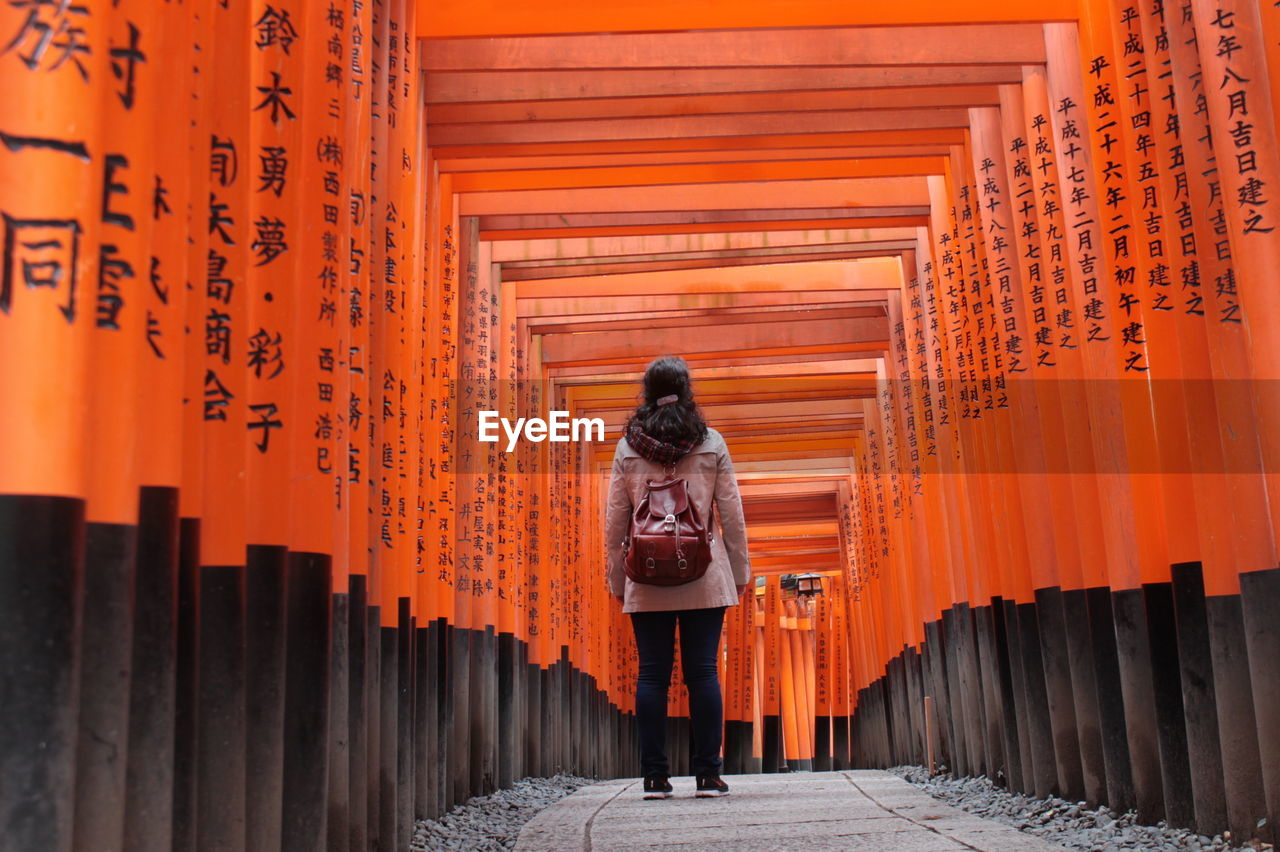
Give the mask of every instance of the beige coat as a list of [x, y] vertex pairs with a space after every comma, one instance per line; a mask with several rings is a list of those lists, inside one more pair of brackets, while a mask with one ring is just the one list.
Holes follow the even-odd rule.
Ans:
[[[677, 463], [673, 475], [686, 480], [689, 495], [713, 539], [711, 543], [712, 561], [700, 579], [674, 587], [635, 583], [625, 576], [623, 546], [634, 510], [643, 498], [647, 481], [665, 479], [664, 467], [639, 455], [624, 438], [619, 440], [614, 456], [605, 523], [607, 581], [612, 595], [624, 594], [623, 613], [732, 606], [738, 602], [736, 587], [751, 581], [744, 514], [736, 479], [725, 441], [717, 431], [709, 429], [707, 438]], [[713, 500], [719, 522], [719, 530], [712, 524], [711, 515]]]

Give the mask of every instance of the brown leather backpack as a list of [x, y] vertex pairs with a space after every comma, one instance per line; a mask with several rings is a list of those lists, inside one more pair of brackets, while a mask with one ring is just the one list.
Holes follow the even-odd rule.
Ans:
[[710, 538], [696, 508], [690, 499], [683, 479], [669, 478], [660, 482], [648, 481], [646, 494], [635, 511], [625, 549], [624, 571], [633, 582], [663, 586], [680, 585], [702, 577], [711, 561]]

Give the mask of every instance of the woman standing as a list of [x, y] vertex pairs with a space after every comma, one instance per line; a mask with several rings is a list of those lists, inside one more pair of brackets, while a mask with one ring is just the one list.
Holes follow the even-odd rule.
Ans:
[[[717, 663], [724, 611], [740, 599], [751, 582], [743, 508], [733, 468], [723, 437], [705, 424], [693, 398], [688, 367], [681, 357], [662, 357], [649, 364], [643, 380], [643, 401], [630, 419], [615, 452], [605, 524], [609, 589], [632, 619], [639, 659], [636, 704], [645, 799], [668, 798], [672, 791], [665, 741], [667, 694], [673, 666], [675, 626], [679, 623], [683, 676], [689, 695], [693, 748], [691, 768], [696, 778], [697, 797], [727, 795], [729, 787], [720, 779], [723, 712]], [[649, 480], [663, 480], [667, 474], [685, 480], [688, 494], [711, 536], [711, 561], [702, 577], [685, 584], [665, 586], [633, 582], [624, 572], [624, 542], [634, 510], [644, 497]], [[713, 507], [719, 519], [720, 535], [711, 521]]]

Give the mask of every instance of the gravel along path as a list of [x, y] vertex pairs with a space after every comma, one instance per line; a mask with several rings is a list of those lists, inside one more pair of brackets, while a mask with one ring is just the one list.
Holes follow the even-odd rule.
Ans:
[[499, 790], [487, 796], [474, 797], [459, 805], [437, 820], [418, 820], [410, 846], [411, 852], [435, 852], [440, 849], [461, 852], [493, 852], [512, 849], [522, 826], [538, 812], [585, 785], [595, 783], [596, 779], [567, 775], [557, 775], [549, 778], [528, 777], [517, 782], [510, 788]]
[[948, 773], [930, 777], [924, 767], [900, 765], [889, 770], [946, 803], [978, 816], [1002, 823], [1069, 848], [1097, 852], [1115, 852], [1119, 850], [1142, 850], [1146, 852], [1226, 852], [1230, 850], [1268, 850], [1274, 848], [1269, 844], [1254, 846], [1234, 846], [1221, 835], [1209, 837], [1184, 828], [1170, 828], [1162, 821], [1154, 826], [1136, 823], [1133, 810], [1120, 815], [1105, 806], [1089, 809], [1081, 802], [1072, 802], [1057, 798], [1042, 799], [1004, 791], [984, 777], [955, 778]]

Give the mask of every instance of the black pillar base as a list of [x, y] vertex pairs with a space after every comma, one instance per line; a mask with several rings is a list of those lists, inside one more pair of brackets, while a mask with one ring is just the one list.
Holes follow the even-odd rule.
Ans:
[[129, 715], [129, 751], [126, 784], [126, 805], [123, 848], [140, 852], [170, 852], [173, 848], [172, 819], [175, 755], [177, 606], [179, 545], [178, 492], [175, 488], [145, 487], [140, 490], [137, 572], [134, 609], [132, 669]]
[[84, 577], [85, 512], [83, 500], [67, 498], [0, 495], [0, 671], [6, 675], [5, 708], [0, 714], [0, 810], [0, 837], [15, 850], [70, 849], [73, 825], [82, 601]]
[[288, 554], [287, 627], [283, 764], [286, 783], [283, 788], [281, 849], [309, 852], [327, 847], [329, 728], [329, 705], [332, 604], [331, 587], [331, 557], [322, 554], [293, 552]]

